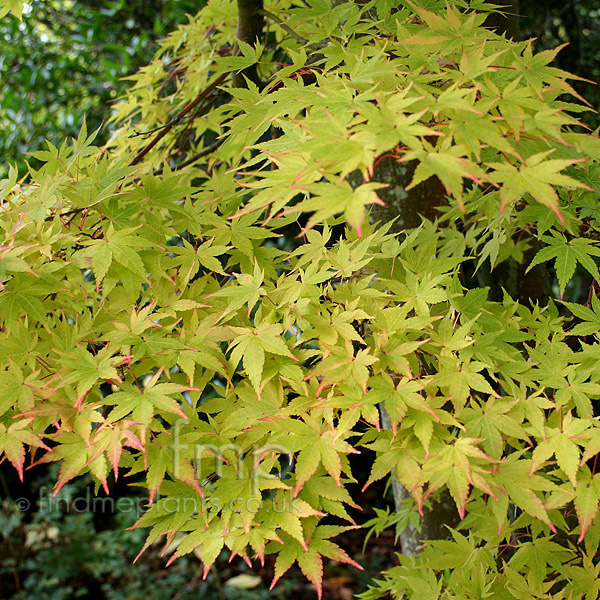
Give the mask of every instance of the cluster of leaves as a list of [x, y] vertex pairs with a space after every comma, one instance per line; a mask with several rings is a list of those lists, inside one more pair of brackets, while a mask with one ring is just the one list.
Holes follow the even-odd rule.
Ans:
[[[490, 6], [481, 1], [446, 3], [431, 0], [425, 9], [407, 1], [274, 3], [271, 33], [254, 46], [234, 40], [237, 17], [232, 1], [215, 0], [164, 42], [153, 63], [141, 70], [114, 120], [119, 124], [108, 151], [98, 151], [84, 125], [75, 141], [33, 153], [44, 164], [24, 183], [13, 168], [0, 189], [0, 281], [1, 449], [22, 475], [28, 445], [41, 462], [62, 461], [55, 492], [80, 473], [90, 472], [100, 488], [121, 471], [143, 473], [153, 506], [136, 524], [151, 528], [145, 548], [161, 537], [187, 533], [168, 562], [196, 549], [208, 570], [224, 547], [249, 562], [277, 552], [273, 584], [296, 562], [321, 593], [322, 557], [355, 563], [331, 538], [356, 525], [349, 510], [361, 504], [347, 489], [355, 480], [347, 455], [359, 452], [375, 457], [367, 484], [392, 474], [407, 488], [420, 515], [427, 514], [427, 500], [448, 489], [463, 520], [450, 540], [429, 542], [418, 557], [408, 557], [364, 596], [370, 599], [390, 590], [398, 597], [484, 597], [595, 598], [598, 590], [599, 485], [594, 458], [600, 450], [600, 436], [592, 401], [600, 396], [597, 337], [600, 309], [595, 284], [590, 287], [590, 305], [569, 303], [526, 306], [507, 296], [491, 302], [486, 288], [465, 288], [463, 264], [472, 262], [482, 270], [511, 258], [520, 263], [531, 238], [541, 245], [531, 265], [552, 262], [562, 297], [579, 263], [597, 280], [599, 139], [573, 130], [583, 106], [566, 100], [567, 74], [550, 65], [556, 52], [533, 53], [530, 42], [513, 43], [481, 27]], [[399, 238], [366, 219], [368, 206], [380, 202], [376, 191], [395, 182], [373, 180], [374, 166], [386, 154], [418, 162], [410, 187], [437, 175], [449, 196], [442, 216]], [[256, 65], [264, 86], [233, 87], [228, 76]], [[281, 233], [294, 230], [303, 238], [296, 248], [287, 249]], [[129, 136], [133, 128], [154, 132], [150, 142]], [[380, 407], [386, 407], [391, 428], [381, 428]], [[360, 171], [364, 183], [353, 187], [347, 176]]]
[[[536, 49], [548, 49], [564, 44], [564, 48], [556, 59], [556, 65], [596, 83], [600, 81], [600, 60], [597, 50], [600, 44], [600, 11], [595, 0], [546, 0], [542, 2], [535, 0], [519, 0], [519, 13], [523, 16], [521, 27], [525, 37], [536, 37]], [[591, 86], [575, 82], [574, 86], [596, 107], [600, 105], [600, 93], [597, 86]], [[587, 125], [597, 127], [600, 123], [597, 113], [587, 115], [584, 119]]]

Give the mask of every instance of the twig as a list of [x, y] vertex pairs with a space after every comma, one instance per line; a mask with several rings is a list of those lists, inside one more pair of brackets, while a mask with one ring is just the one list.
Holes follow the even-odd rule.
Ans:
[[184, 74], [187, 70], [187, 67], [182, 67], [180, 68], [173, 68], [173, 69], [169, 74], [167, 78], [162, 82], [159, 88], [159, 92], [160, 91], [174, 78], [180, 75], [180, 74]]
[[309, 40], [307, 40], [298, 34], [290, 27], [278, 16], [264, 9], [260, 9], [259, 13], [278, 24], [281, 28], [294, 38], [297, 42], [303, 45], [307, 44]]
[[195, 585], [200, 582], [202, 578], [201, 573], [198, 573], [180, 589], [175, 596], [173, 596], [172, 600], [178, 600], [184, 595], [187, 590]]
[[154, 133], [163, 129], [170, 126], [172, 123], [172, 121], [168, 121], [167, 123], [146, 131], [140, 131], [133, 133], [128, 136], [130, 138], [149, 136]]
[[[225, 137], [204, 148], [203, 150], [182, 162], [172, 167], [170, 171], [175, 171], [179, 169], [183, 168], [195, 162], [201, 158], [215, 151], [225, 140]], [[164, 167], [162, 167], [152, 173], [156, 176], [162, 174]]]
[[223, 587], [222, 580], [218, 571], [214, 563], [211, 566], [211, 571], [215, 579], [215, 586], [217, 589], [219, 600], [226, 600], [226, 597], [224, 593]]

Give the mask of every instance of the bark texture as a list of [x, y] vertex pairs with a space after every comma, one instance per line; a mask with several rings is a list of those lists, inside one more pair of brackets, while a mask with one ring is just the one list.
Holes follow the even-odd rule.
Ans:
[[[404, 555], [412, 556], [420, 552], [422, 548], [422, 534], [410, 525], [400, 534], [400, 540], [401, 550]], [[391, 483], [394, 500], [395, 511], [400, 512], [404, 502], [410, 495], [408, 491], [400, 482], [394, 472], [391, 477]], [[385, 403], [381, 402], [379, 406], [381, 424], [384, 429], [391, 430], [391, 423], [389, 415], [385, 407]]]
[[492, 271], [482, 268], [477, 274], [479, 287], [489, 287], [489, 299], [495, 301], [502, 301], [505, 291], [514, 299], [523, 304], [536, 303], [544, 306], [548, 304], [548, 300], [552, 295], [552, 281], [544, 264], [537, 265], [527, 273], [527, 267], [541, 247], [539, 243], [535, 238], [530, 238], [530, 248], [524, 254], [522, 262], [518, 262], [512, 258], [506, 260], [501, 263]]
[[[373, 172], [372, 181], [388, 184], [388, 187], [378, 190], [378, 195], [386, 205], [373, 205], [370, 212], [371, 221], [385, 223], [395, 219], [391, 232], [399, 232], [419, 226], [424, 217], [431, 220], [435, 219], [438, 214], [436, 208], [445, 203], [445, 190], [440, 180], [436, 177], [432, 177], [409, 190], [405, 189], [411, 181], [418, 161], [399, 162], [394, 156], [386, 156], [379, 161]], [[363, 183], [363, 177], [359, 171], [354, 171], [349, 177], [351, 185], [356, 188]]]

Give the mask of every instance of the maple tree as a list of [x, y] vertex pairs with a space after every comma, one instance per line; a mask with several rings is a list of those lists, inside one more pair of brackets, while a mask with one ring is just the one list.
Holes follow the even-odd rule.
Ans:
[[[373, 459], [365, 486], [388, 477], [395, 492], [396, 512], [379, 511], [366, 525], [372, 531], [395, 525], [402, 541], [400, 565], [385, 572], [362, 597], [451, 598], [597, 598], [600, 482], [596, 461], [600, 439], [593, 403], [600, 397], [598, 268], [600, 141], [573, 116], [589, 108], [551, 61], [559, 50], [534, 53], [531, 41], [513, 41], [485, 26], [487, 15], [498, 7], [482, 1], [275, 2], [268, 4], [214, 0], [164, 40], [153, 61], [132, 77], [129, 92], [114, 107], [112, 140], [99, 149], [84, 123], [77, 139], [31, 153], [44, 164], [20, 181], [14, 168], [0, 185], [0, 369], [0, 448], [22, 477], [28, 451], [32, 462], [61, 461], [56, 492], [73, 477], [89, 471], [100, 489], [122, 474], [144, 474], [152, 506], [136, 524], [150, 529], [145, 546], [185, 533], [167, 562], [194, 550], [208, 570], [224, 548], [250, 563], [276, 553], [274, 583], [296, 562], [321, 595], [323, 557], [357, 565], [335, 542], [335, 536], [359, 525], [352, 516], [362, 500], [347, 491], [355, 479], [348, 455], [360, 453]], [[538, 296], [508, 293], [521, 281], [493, 281], [507, 264], [529, 273], [547, 266], [555, 280]], [[454, 507], [446, 539], [429, 535], [436, 504], [450, 497]], [[1, 12], [20, 11], [21, 1], [3, 0]], [[386, 208], [396, 209], [395, 221], [380, 218]]]

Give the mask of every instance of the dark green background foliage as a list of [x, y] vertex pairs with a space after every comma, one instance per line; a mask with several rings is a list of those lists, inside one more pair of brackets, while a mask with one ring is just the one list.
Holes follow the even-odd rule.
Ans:
[[[149, 61], [156, 49], [155, 41], [186, 21], [186, 13], [195, 13], [205, 3], [192, 0], [103, 0], [33, 0], [21, 23], [10, 15], [0, 21], [0, 177], [5, 175], [8, 161], [23, 161], [25, 152], [42, 147], [45, 138], [57, 143], [68, 135], [75, 135], [81, 124], [82, 113], [86, 113], [90, 130], [98, 128], [111, 112], [109, 106], [129, 84], [122, 79]], [[103, 143], [107, 136], [100, 134], [98, 142]], [[26, 166], [21, 162], [19, 171], [24, 174]]]

